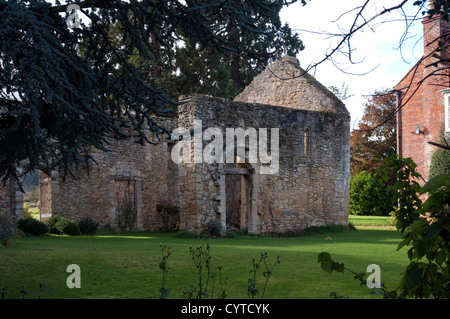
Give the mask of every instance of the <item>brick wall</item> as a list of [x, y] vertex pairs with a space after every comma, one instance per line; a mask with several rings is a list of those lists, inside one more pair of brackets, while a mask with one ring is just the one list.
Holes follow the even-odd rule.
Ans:
[[[427, 143], [430, 141], [440, 143], [443, 135], [444, 127], [444, 100], [441, 91], [449, 86], [449, 69], [443, 70], [443, 64], [435, 64], [439, 59], [436, 54], [439, 54], [441, 59], [446, 59], [450, 56], [448, 52], [435, 52], [438, 43], [436, 40], [449, 32], [448, 22], [435, 18], [425, 18], [423, 22], [424, 32], [424, 56], [395, 87], [399, 93], [399, 104], [404, 105], [397, 115], [398, 154], [404, 157], [411, 157], [418, 166], [419, 173], [427, 180], [432, 156], [437, 148]], [[420, 125], [421, 134], [415, 134], [417, 124]]]

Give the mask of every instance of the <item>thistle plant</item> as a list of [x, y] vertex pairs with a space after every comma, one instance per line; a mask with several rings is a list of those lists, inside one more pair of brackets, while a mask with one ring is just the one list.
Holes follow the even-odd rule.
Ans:
[[[203, 244], [194, 249], [190, 245], [190, 253], [195, 265], [197, 269], [198, 276], [198, 280], [197, 289], [198, 287], [197, 295], [197, 299], [205, 299], [207, 296], [208, 287], [211, 276], [211, 259], [210, 246], [208, 243], [205, 247]], [[204, 272], [204, 271], [206, 271], [206, 277]]]
[[[196, 284], [191, 284], [190, 289], [181, 293], [184, 297], [190, 299], [194, 298], [199, 299], [214, 299], [212, 298], [225, 299], [227, 296], [227, 284], [229, 277], [223, 274], [224, 265], [213, 266], [210, 244], [203, 244], [195, 248], [189, 246], [189, 251], [197, 272], [197, 280]], [[273, 274], [274, 269], [280, 262], [279, 255], [271, 265], [269, 262], [269, 257], [267, 252], [261, 254], [259, 260], [253, 258], [252, 263], [252, 269], [249, 273], [253, 275], [249, 280], [249, 285], [247, 291], [248, 296], [252, 298], [259, 297], [263, 299], [268, 286], [269, 280]], [[160, 243], [161, 251], [161, 260], [159, 267], [163, 273], [162, 284], [160, 290], [160, 298], [163, 299], [169, 297], [169, 289], [165, 287], [170, 267], [168, 267], [168, 259], [171, 254], [170, 247], [164, 246]], [[257, 288], [257, 275], [261, 269], [264, 279], [262, 288]]]
[[164, 299], [168, 297], [170, 292], [170, 291], [171, 290], [166, 287], [166, 283], [168, 275], [170, 268], [168, 265], [168, 260], [171, 254], [170, 249], [170, 247], [165, 245], [160, 244], [161, 252], [161, 259], [162, 259], [159, 265], [159, 267], [162, 271], [162, 282], [160, 290], [160, 299]]
[[265, 279], [263, 288], [260, 299], [263, 299], [269, 280], [273, 273], [274, 268], [280, 263], [279, 256], [277, 256], [275, 263], [270, 267], [267, 262], [268, 257], [268, 253], [266, 252], [261, 254], [259, 261], [256, 261], [254, 257], [252, 260], [252, 269], [250, 270], [250, 274], [253, 274], [253, 277], [248, 279], [249, 285], [247, 291], [247, 295], [253, 299], [258, 296], [260, 292], [256, 285], [257, 273], [259, 269], [263, 266], [265, 270], [263, 272], [263, 276]]
[[[225, 299], [227, 295], [226, 293], [226, 289], [227, 281], [229, 278], [227, 275], [225, 278], [222, 278], [222, 273], [223, 265], [222, 265], [218, 267], [217, 266], [219, 280], [220, 290], [220, 294], [218, 298], [221, 299]], [[213, 281], [213, 287], [212, 291], [214, 292], [214, 279]], [[214, 278], [216, 274], [214, 274], [213, 277]], [[212, 299], [213, 297], [213, 292], [212, 294]]]
[[209, 244], [203, 245], [203, 244], [195, 248], [191, 246], [189, 248], [192, 259], [197, 270], [198, 280], [196, 287], [191, 284], [191, 290], [183, 293], [188, 298], [206, 299], [207, 298], [213, 299], [216, 285], [220, 288], [220, 292], [217, 298], [224, 299], [227, 297], [226, 291], [228, 276], [223, 276], [223, 264], [217, 267], [213, 267], [212, 262], [212, 258]]

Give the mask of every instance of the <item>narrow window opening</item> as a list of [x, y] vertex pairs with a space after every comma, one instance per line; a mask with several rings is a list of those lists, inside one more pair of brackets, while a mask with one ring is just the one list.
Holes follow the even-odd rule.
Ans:
[[306, 128], [304, 134], [304, 156], [310, 157], [311, 155], [311, 133], [310, 128]]

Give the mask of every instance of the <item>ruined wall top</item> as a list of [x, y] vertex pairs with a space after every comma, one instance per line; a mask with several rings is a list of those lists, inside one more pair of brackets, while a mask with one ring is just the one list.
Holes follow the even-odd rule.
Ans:
[[264, 71], [255, 78], [235, 99], [235, 101], [251, 103], [267, 104], [277, 106], [281, 106], [290, 108], [334, 113], [339, 114], [349, 115], [345, 106], [335, 95], [299, 66], [295, 57], [285, 56], [283, 59], [272, 64]]

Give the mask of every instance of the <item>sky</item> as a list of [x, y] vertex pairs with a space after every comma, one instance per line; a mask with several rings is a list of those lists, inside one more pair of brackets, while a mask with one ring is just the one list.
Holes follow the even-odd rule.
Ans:
[[[354, 95], [344, 102], [351, 115], [351, 129], [356, 129], [363, 113], [364, 105], [368, 98], [374, 91], [391, 88], [401, 80], [423, 54], [423, 32], [420, 12], [418, 21], [413, 22], [405, 39], [400, 47], [400, 40], [406, 29], [404, 14], [411, 16], [415, 15], [419, 8], [411, 4], [415, 1], [409, 1], [402, 12], [398, 10], [374, 19], [370, 24], [370, 28], [366, 28], [356, 34], [351, 41], [352, 45], [355, 50], [352, 54], [356, 63], [352, 64], [344, 55], [340, 54], [334, 56], [339, 68], [329, 61], [324, 62], [309, 72], [320, 82], [327, 87], [334, 85], [340, 88], [343, 83], [348, 86], [348, 94]], [[323, 35], [318, 33], [338, 33], [342, 30], [348, 30], [354, 21], [356, 12], [350, 10], [362, 5], [367, 0], [307, 0], [307, 5], [303, 6], [299, 2], [282, 9], [280, 16], [283, 22], [287, 22], [293, 31], [297, 32], [305, 45], [305, 49], [296, 55], [301, 67], [305, 69], [311, 64], [322, 60], [340, 38]], [[392, 7], [402, 1], [396, 0], [372, 0], [366, 8], [364, 19], [370, 19], [385, 8]]]

